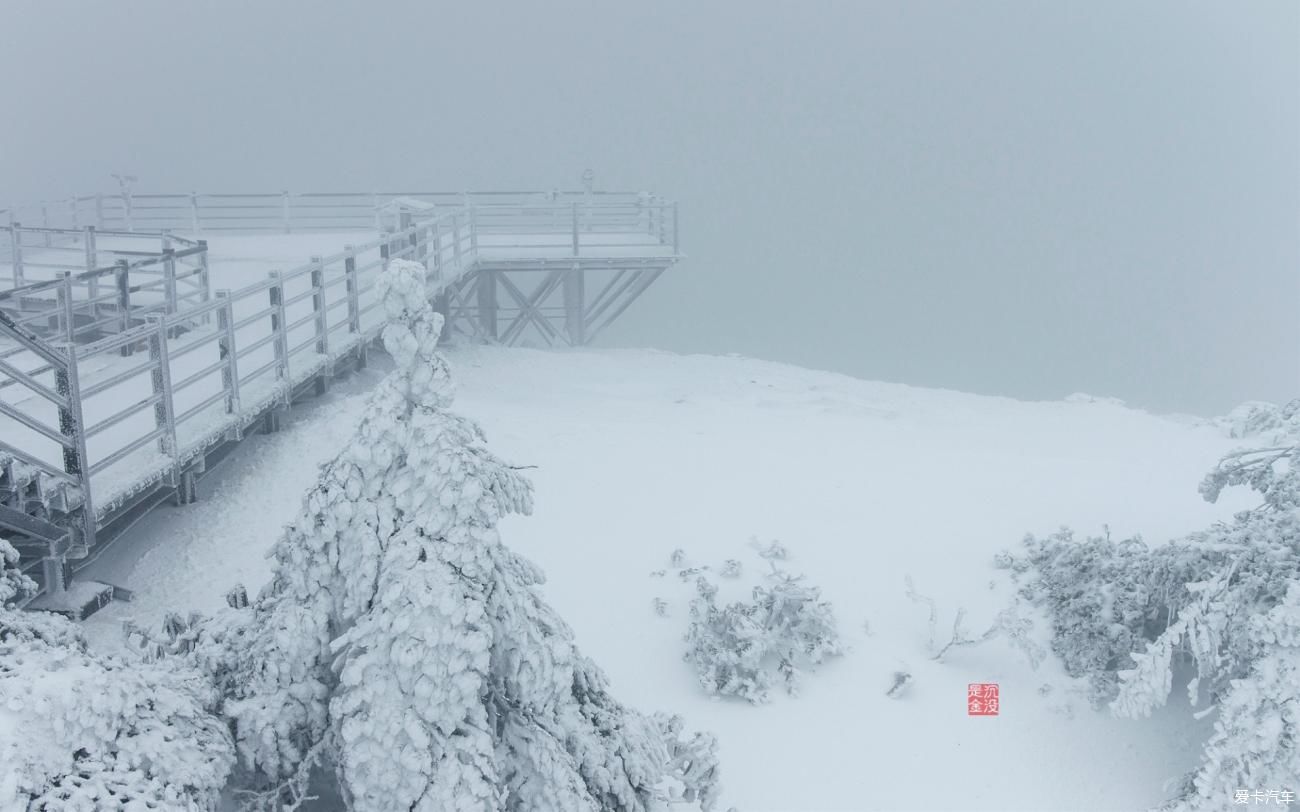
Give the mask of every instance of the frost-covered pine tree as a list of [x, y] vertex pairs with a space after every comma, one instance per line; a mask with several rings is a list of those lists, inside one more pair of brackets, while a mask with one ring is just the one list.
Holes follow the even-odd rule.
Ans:
[[63, 812], [93, 812], [110, 809], [141, 810], [213, 810], [235, 758], [227, 725], [211, 711], [216, 698], [204, 675], [179, 663], [153, 664], [96, 655], [89, 651], [79, 626], [57, 615], [16, 610], [10, 604], [36, 587], [13, 566], [19, 558], [11, 545], [0, 540], [0, 809], [59, 810]]
[[1261, 505], [1205, 530], [1151, 549], [1136, 539], [1114, 545], [1108, 538], [1075, 542], [1068, 532], [1042, 540], [1027, 539], [1028, 555], [1002, 559], [1021, 579], [1023, 595], [1052, 614], [1054, 630], [1053, 646], [1072, 675], [1088, 677], [1118, 716], [1143, 717], [1170, 701], [1179, 665], [1196, 669], [1185, 691], [1193, 706], [1209, 703], [1199, 714], [1218, 711], [1214, 734], [1206, 745], [1202, 767], [1190, 776], [1167, 808], [1186, 811], [1218, 809], [1240, 788], [1300, 790], [1300, 628], [1300, 446], [1290, 443], [1230, 453], [1207, 475], [1200, 489], [1206, 500], [1215, 501], [1226, 487], [1247, 485], [1262, 497]]
[[226, 704], [243, 762], [276, 783], [291, 781], [323, 746], [335, 765], [343, 798], [355, 810], [646, 810], [672, 800], [698, 801], [706, 810], [715, 802], [716, 776], [712, 737], [679, 740], [680, 721], [643, 715], [615, 701], [600, 670], [576, 649], [570, 628], [541, 598], [537, 588], [545, 578], [539, 569], [501, 544], [496, 526], [503, 515], [531, 510], [531, 483], [489, 452], [478, 425], [447, 410], [453, 398], [448, 366], [435, 350], [443, 319], [427, 303], [424, 269], [414, 262], [394, 261], [381, 277], [380, 288], [389, 321], [382, 338], [397, 368], [378, 388], [352, 441], [321, 473], [299, 516], [274, 546], [274, 577], [252, 609], [253, 617], [232, 652], [235, 695]]
[[791, 695], [797, 694], [805, 672], [843, 651], [831, 605], [822, 599], [819, 588], [801, 584], [801, 578], [775, 572], [771, 586], [754, 586], [751, 601], [717, 605], [718, 587], [703, 577], [697, 578], [697, 596], [691, 603], [685, 660], [693, 665], [702, 688], [710, 695], [736, 695], [756, 704], [767, 702], [777, 675]]

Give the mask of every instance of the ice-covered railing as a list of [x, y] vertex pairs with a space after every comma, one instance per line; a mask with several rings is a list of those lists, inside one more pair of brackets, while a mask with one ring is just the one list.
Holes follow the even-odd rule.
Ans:
[[24, 226], [14, 222], [4, 229], [9, 238], [9, 251], [0, 258], [0, 309], [8, 310], [15, 322], [43, 337], [58, 340], [89, 340], [100, 333], [125, 330], [155, 311], [170, 314], [201, 305], [210, 299], [206, 242], [165, 233], [148, 234], [99, 230], [89, 225], [80, 230]]
[[240, 431], [271, 403], [287, 400], [295, 387], [325, 374], [332, 360], [376, 336], [384, 321], [373, 288], [379, 271], [391, 256], [421, 259], [428, 264], [431, 289], [461, 275], [472, 261], [472, 238], [464, 212], [441, 215], [284, 272], [273, 272], [264, 280], [236, 290], [216, 290], [209, 300], [167, 312], [148, 313], [142, 322], [87, 343], [49, 352], [7, 335], [12, 342], [0, 364], [0, 428], [8, 454], [53, 473], [62, 470], [62, 436], [49, 427], [60, 425], [59, 404], [42, 394], [56, 391], [58, 376], [80, 371], [78, 437], [85, 444], [84, 465], [96, 496], [96, 509], [105, 513], [129, 495], [164, 478], [172, 484], [191, 460], [227, 433]]
[[[296, 192], [137, 194], [128, 192], [90, 195], [0, 209], [0, 223], [19, 222], [29, 226], [78, 230], [90, 224], [101, 230], [184, 232], [193, 235], [227, 232], [247, 233], [379, 230], [398, 226], [393, 215], [403, 201], [417, 201], [428, 206], [432, 215], [454, 210], [478, 212], [485, 233], [526, 227], [537, 233], [568, 233], [576, 212], [579, 233], [608, 233], [635, 232], [653, 235], [662, 246], [677, 246], [677, 204], [649, 192], [583, 191], [545, 191], [432, 192], [426, 191], [344, 192]], [[4, 256], [6, 236], [0, 231], [0, 259]]]
[[[531, 323], [555, 336], [546, 295], [562, 286], [568, 343], [582, 343], [612, 321], [645, 286], [678, 258], [676, 205], [644, 193], [507, 192], [462, 194], [443, 193], [188, 195], [103, 195], [73, 198], [65, 205], [0, 211], [0, 269], [0, 307], [9, 330], [0, 330], [0, 439], [0, 502], [38, 510], [67, 525], [85, 528], [76, 540], [84, 553], [94, 544], [97, 531], [123, 527], [167, 494], [186, 502], [199, 472], [257, 421], [269, 420], [312, 387], [320, 392], [343, 363], [364, 362], [366, 349], [385, 324], [375, 282], [390, 259], [411, 259], [424, 268], [428, 294], [455, 323], [469, 312], [492, 321], [487, 337], [510, 344]], [[373, 232], [376, 237], [238, 288], [210, 289], [207, 245], [200, 234], [304, 232]], [[577, 276], [593, 266], [612, 275], [586, 304]], [[506, 275], [517, 269], [541, 282], [531, 293]], [[497, 333], [497, 313], [512, 319]], [[512, 303], [496, 303], [498, 285]], [[475, 335], [487, 329], [470, 317]]]

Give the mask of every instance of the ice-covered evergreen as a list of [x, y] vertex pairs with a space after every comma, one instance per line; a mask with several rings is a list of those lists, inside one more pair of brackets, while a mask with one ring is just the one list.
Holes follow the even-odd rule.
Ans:
[[1246, 485], [1259, 493], [1263, 503], [1226, 523], [1152, 549], [1135, 539], [1116, 544], [1105, 538], [1076, 543], [1067, 531], [1043, 540], [1029, 538], [1025, 556], [1003, 556], [1000, 563], [1018, 573], [1022, 594], [1048, 611], [1054, 625], [1053, 647], [1071, 674], [1091, 679], [1098, 699], [1108, 700], [1116, 715], [1141, 718], [1167, 702], [1175, 686], [1175, 673], [1180, 662], [1195, 669], [1186, 691], [1191, 704], [1218, 708], [1215, 732], [1206, 746], [1204, 762], [1170, 806], [1182, 810], [1217, 809], [1240, 788], [1300, 789], [1300, 594], [1300, 446], [1285, 445], [1230, 453], [1204, 480], [1200, 492], [1213, 502], [1226, 487]]
[[803, 584], [800, 579], [777, 572], [771, 585], [754, 587], [751, 601], [737, 601], [721, 607], [717, 602], [718, 587], [702, 577], [697, 579], [697, 597], [691, 602], [685, 659], [693, 666], [702, 687], [708, 694], [737, 696], [754, 703], [766, 702], [778, 676], [791, 694], [797, 693], [804, 673], [830, 657], [843, 652], [831, 604], [822, 599], [820, 589]]
[[570, 628], [541, 598], [542, 571], [501, 544], [496, 526], [503, 515], [531, 510], [531, 483], [489, 452], [478, 425], [447, 410], [453, 398], [448, 366], [435, 350], [443, 319], [428, 305], [422, 266], [394, 260], [380, 281], [388, 322], [382, 337], [397, 369], [379, 386], [353, 439], [322, 471], [298, 518], [274, 546], [274, 579], [241, 621], [221, 627], [231, 645], [207, 663], [235, 691], [226, 704], [243, 762], [273, 785], [300, 777], [305, 758], [327, 747], [346, 801], [357, 810], [644, 810], [678, 798], [711, 808], [717, 792], [712, 738], [679, 739], [680, 726], [640, 714], [614, 700], [599, 668], [576, 649]]
[[89, 812], [111, 809], [144, 810], [213, 810], [235, 757], [227, 725], [211, 711], [217, 697], [203, 674], [180, 663], [157, 664], [91, 654], [79, 626], [57, 615], [16, 610], [9, 604], [36, 586], [13, 568], [18, 556], [6, 541], [0, 542], [0, 808]]

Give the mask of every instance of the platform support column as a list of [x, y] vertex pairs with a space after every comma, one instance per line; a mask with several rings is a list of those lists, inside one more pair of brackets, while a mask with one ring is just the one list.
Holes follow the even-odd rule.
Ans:
[[497, 271], [487, 270], [479, 270], [475, 284], [475, 291], [477, 303], [477, 317], [481, 330], [488, 340], [495, 342], [499, 339], [497, 317], [498, 313], [497, 298]]
[[444, 318], [439, 335], [439, 344], [446, 343], [452, 335], [451, 326], [450, 292], [445, 285], [432, 297], [432, 308]]
[[565, 326], [570, 346], [580, 346], [585, 344], [584, 303], [584, 270], [576, 263], [566, 272], [563, 282], [563, 296], [565, 312]]

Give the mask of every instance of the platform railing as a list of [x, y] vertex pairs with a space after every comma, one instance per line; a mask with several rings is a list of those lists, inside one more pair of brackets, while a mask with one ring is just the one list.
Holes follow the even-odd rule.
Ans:
[[[596, 233], [626, 229], [653, 235], [661, 245], [678, 245], [676, 204], [646, 192], [558, 191], [543, 192], [509, 191], [465, 192], [296, 192], [151, 194], [123, 193], [80, 196], [58, 201], [0, 209], [0, 224], [18, 222], [45, 229], [80, 230], [87, 226], [128, 233], [169, 231], [198, 235], [223, 232], [278, 233], [329, 231], [378, 231], [393, 224], [403, 201], [416, 201], [431, 207], [434, 214], [452, 210], [497, 211], [498, 225], [504, 225], [506, 212], [512, 212], [516, 223], [544, 229], [543, 233], [569, 229], [572, 207], [578, 206], [580, 231]], [[9, 237], [0, 230], [0, 263], [9, 249]], [[58, 241], [44, 235], [41, 240], [50, 243]]]
[[[383, 323], [375, 285], [381, 268], [392, 258], [403, 257], [426, 262], [432, 292], [462, 274], [474, 263], [474, 240], [467, 212], [455, 211], [433, 217], [289, 270], [270, 273], [266, 279], [236, 290], [218, 290], [208, 301], [194, 302], [178, 297], [183, 306], [170, 313], [160, 308], [124, 329], [73, 348], [72, 355], [34, 349], [31, 341], [18, 342], [26, 368], [20, 368], [19, 359], [0, 360], [0, 414], [6, 452], [60, 478], [59, 452], [71, 442], [51, 426], [68, 401], [45, 382], [50, 375], [80, 377], [74, 441], [83, 445], [78, 471], [91, 479], [99, 512], [110, 512], [118, 501], [162, 479], [172, 485], [192, 459], [227, 432], [237, 431], [270, 404], [287, 402], [296, 387], [328, 373], [333, 360], [376, 337]], [[7, 336], [35, 334], [6, 317]], [[69, 285], [68, 276], [51, 285]], [[23, 403], [26, 413], [9, 404]]]
[[[20, 509], [32, 489], [37, 499], [50, 501], [66, 512], [85, 506], [84, 515], [91, 517], [83, 529], [85, 543], [93, 542], [94, 531], [82, 405], [77, 346], [68, 341], [58, 348], [18, 324], [0, 310], [0, 338], [19, 346], [42, 365], [41, 370], [24, 371], [5, 360], [0, 360], [0, 379], [12, 385], [12, 390], [0, 399], [0, 422], [6, 428], [0, 440], [0, 466], [4, 471], [4, 479], [11, 491], [3, 495]], [[33, 448], [32, 435], [54, 448], [55, 454], [42, 454]]]

